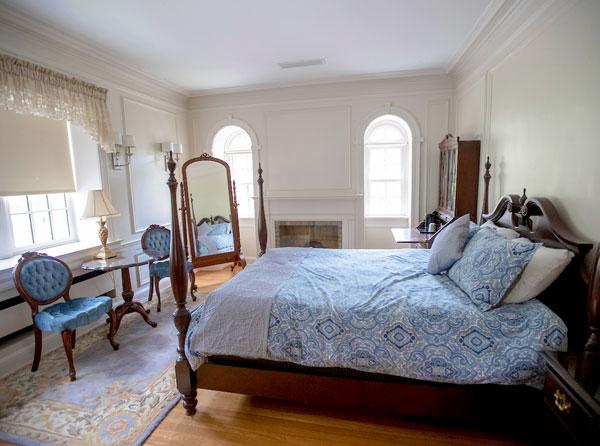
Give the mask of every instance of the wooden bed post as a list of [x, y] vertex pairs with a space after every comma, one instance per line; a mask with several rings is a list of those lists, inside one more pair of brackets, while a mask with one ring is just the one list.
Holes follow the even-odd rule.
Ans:
[[259, 161], [258, 174], [258, 179], [257, 181], [259, 189], [259, 212], [258, 233], [260, 248], [259, 257], [266, 253], [267, 241], [268, 237], [264, 205], [263, 186], [264, 181], [262, 177], [263, 170]]
[[585, 347], [585, 350], [589, 351], [600, 352], [600, 247], [596, 247], [596, 256], [592, 273], [590, 280], [588, 296], [588, 313], [590, 334]]
[[488, 155], [486, 162], [484, 166], [485, 168], [485, 172], [483, 177], [484, 179], [484, 193], [482, 207], [482, 215], [480, 219], [480, 224], [484, 223], [483, 219], [483, 215], [489, 214], [489, 184], [491, 177], [490, 171], [491, 165]]
[[185, 355], [185, 340], [191, 317], [190, 311], [186, 308], [187, 284], [186, 257], [183, 246], [179, 221], [177, 201], [177, 188], [178, 184], [174, 173], [176, 165], [171, 151], [168, 163], [169, 177], [167, 184], [170, 190], [171, 208], [171, 224], [170, 273], [171, 285], [177, 308], [174, 313], [174, 323], [178, 333], [178, 341], [176, 365], [175, 367], [177, 387], [182, 396], [183, 404], [187, 415], [193, 415], [196, 411], [197, 400], [196, 375], [192, 369]]
[[183, 240], [184, 250], [186, 258], [188, 258], [188, 249], [187, 230], [186, 213], [185, 200], [184, 193], [183, 182], [180, 182], [180, 197], [181, 205], [180, 209], [181, 213], [181, 220], [183, 236]]

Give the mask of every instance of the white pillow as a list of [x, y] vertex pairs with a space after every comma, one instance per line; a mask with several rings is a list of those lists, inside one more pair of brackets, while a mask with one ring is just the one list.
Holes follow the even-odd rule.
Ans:
[[[574, 256], [572, 252], [566, 249], [557, 249], [540, 246], [535, 252], [531, 260], [503, 300], [501, 304], [518, 303], [522, 303], [539, 295], [556, 280], [568, 265]], [[519, 238], [514, 241], [530, 241], [525, 238]]]
[[484, 227], [488, 227], [493, 229], [499, 234], [510, 240], [520, 237], [520, 234], [516, 231], [512, 229], [508, 228], [501, 227], [497, 225], [493, 222], [493, 221], [489, 220], [482, 225], [480, 226]]

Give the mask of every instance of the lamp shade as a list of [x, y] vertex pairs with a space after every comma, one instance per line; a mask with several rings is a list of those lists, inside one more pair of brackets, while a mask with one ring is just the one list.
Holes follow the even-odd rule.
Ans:
[[174, 143], [168, 142], [165, 142], [161, 143], [161, 152], [163, 152], [167, 153], [173, 150]]
[[88, 193], [86, 206], [82, 218], [106, 217], [109, 216], [119, 216], [120, 214], [110, 202], [102, 190], [90, 190]]
[[126, 147], [135, 147], [134, 135], [125, 134], [122, 138], [122, 145]]
[[172, 150], [174, 154], [183, 154], [183, 147], [181, 143], [173, 143], [173, 147]]

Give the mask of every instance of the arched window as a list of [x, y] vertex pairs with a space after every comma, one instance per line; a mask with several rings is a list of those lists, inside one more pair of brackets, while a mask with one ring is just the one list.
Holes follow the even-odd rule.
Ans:
[[235, 180], [238, 206], [238, 215], [243, 218], [254, 218], [254, 209], [252, 197], [253, 193], [253, 181], [252, 144], [250, 136], [245, 130], [238, 126], [233, 125], [229, 125], [220, 129], [216, 134], [213, 140], [212, 149], [213, 156], [222, 159], [230, 165], [232, 180]]
[[409, 217], [411, 208], [410, 197], [411, 173], [410, 167], [411, 145], [412, 137], [410, 128], [404, 120], [394, 115], [381, 115], [372, 121], [366, 129], [364, 138], [365, 174], [365, 217]]

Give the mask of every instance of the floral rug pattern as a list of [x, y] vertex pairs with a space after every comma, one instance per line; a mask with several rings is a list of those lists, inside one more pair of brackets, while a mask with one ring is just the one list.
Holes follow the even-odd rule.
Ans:
[[[74, 356], [77, 380], [69, 383], [66, 357], [62, 347], [42, 356], [39, 371], [32, 373], [29, 364], [0, 381], [0, 439], [24, 445], [125, 445], [141, 444], [180, 398], [175, 385], [174, 363], [176, 346], [176, 333], [172, 317], [174, 305], [170, 290], [163, 293], [163, 308], [161, 313], [155, 313], [155, 305], [151, 305], [151, 318], [159, 324], [155, 330], [144, 323], [138, 314], [125, 315], [116, 338], [120, 345], [119, 351], [113, 351], [106, 338], [107, 327], [101, 326], [78, 338]], [[146, 300], [141, 296], [135, 296], [141, 301]]]

